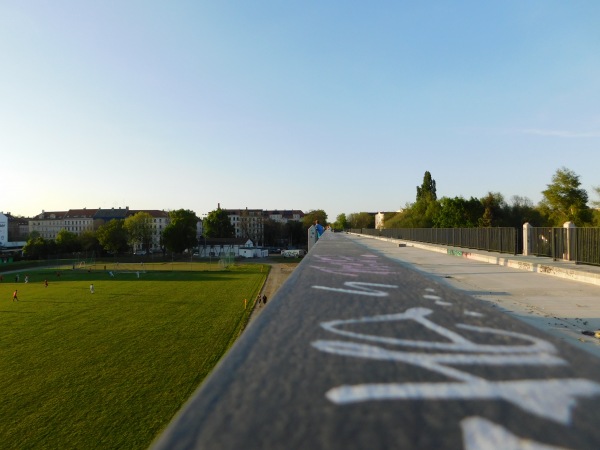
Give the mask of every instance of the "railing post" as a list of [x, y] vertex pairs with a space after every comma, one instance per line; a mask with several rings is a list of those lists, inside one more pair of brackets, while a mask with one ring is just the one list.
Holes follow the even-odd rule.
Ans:
[[564, 250], [563, 257], [564, 260], [571, 261], [573, 256], [576, 256], [571, 254], [571, 243], [573, 231], [576, 227], [573, 222], [568, 221], [563, 224], [563, 228], [565, 229], [566, 239], [566, 249]]
[[531, 239], [532, 227], [529, 223], [525, 223], [524, 225], [523, 223], [523, 256], [527, 256], [531, 254]]

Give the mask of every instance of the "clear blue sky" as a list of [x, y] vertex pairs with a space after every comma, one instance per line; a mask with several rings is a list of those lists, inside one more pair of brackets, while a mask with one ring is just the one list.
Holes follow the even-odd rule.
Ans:
[[0, 0], [0, 146], [2, 182], [0, 211], [29, 216], [45, 211], [75, 208], [190, 209], [202, 216], [217, 207], [238, 208], [325, 210], [332, 222], [338, 214], [366, 211], [394, 211], [413, 201], [425, 171], [430, 171], [437, 184], [438, 196], [483, 197], [488, 191], [499, 192], [508, 200], [516, 194], [537, 202], [556, 170], [564, 166], [577, 173], [591, 200], [598, 200], [591, 188], [600, 184], [600, 2], [539, 0], [455, 1], [144, 1], [18, 1]]

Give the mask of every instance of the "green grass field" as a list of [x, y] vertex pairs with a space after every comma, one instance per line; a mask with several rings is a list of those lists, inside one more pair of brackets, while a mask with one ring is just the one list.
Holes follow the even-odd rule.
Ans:
[[[146, 449], [240, 334], [248, 320], [251, 304], [267, 278], [268, 266], [252, 264], [232, 266], [227, 270], [202, 270], [203, 264], [184, 263], [180, 266], [164, 265], [161, 270], [146, 264], [138, 279], [137, 268], [120, 267], [113, 279], [101, 266], [92, 271], [63, 269], [43, 270], [21, 271], [19, 284], [14, 283], [14, 274], [5, 274], [0, 285], [0, 434], [0, 448], [5, 449], [71, 448]], [[12, 302], [12, 292], [18, 287], [19, 302]], [[25, 274], [29, 275], [30, 283], [23, 283]], [[248, 308], [244, 308], [244, 298], [248, 299]], [[89, 293], [93, 282], [95, 293]]]

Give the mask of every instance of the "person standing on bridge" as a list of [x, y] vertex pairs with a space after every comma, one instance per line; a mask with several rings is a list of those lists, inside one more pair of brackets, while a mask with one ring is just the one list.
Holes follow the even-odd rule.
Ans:
[[324, 231], [324, 229], [322, 225], [320, 224], [318, 219], [316, 220], [315, 220], [314, 224], [317, 236], [317, 239], [319, 239], [323, 233]]

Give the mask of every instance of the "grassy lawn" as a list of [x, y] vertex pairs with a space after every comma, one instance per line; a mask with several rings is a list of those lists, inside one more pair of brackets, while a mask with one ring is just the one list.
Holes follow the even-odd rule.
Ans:
[[[60, 448], [146, 449], [239, 335], [249, 316], [251, 299], [255, 298], [266, 278], [269, 267], [252, 264], [235, 266], [227, 270], [218, 270], [214, 263], [210, 271], [194, 270], [203, 266], [188, 263], [180, 267], [164, 266], [161, 271], [149, 264], [137, 274], [137, 267], [116, 271], [114, 278], [98, 266], [93, 270], [59, 270], [45, 271], [38, 269], [20, 272], [20, 283], [14, 283], [14, 274], [5, 274], [0, 287], [0, 444], [1, 449]], [[12, 302], [12, 292], [18, 287], [19, 302]], [[244, 298], [248, 299], [249, 306], [244, 310]], [[29, 275], [29, 283], [23, 283], [25, 274]], [[90, 294], [91, 282], [95, 292]]]

